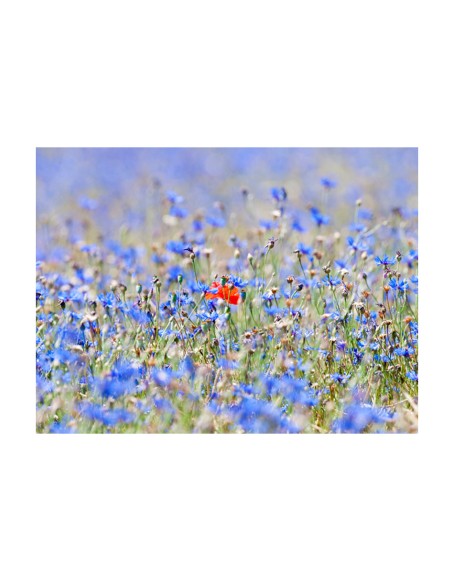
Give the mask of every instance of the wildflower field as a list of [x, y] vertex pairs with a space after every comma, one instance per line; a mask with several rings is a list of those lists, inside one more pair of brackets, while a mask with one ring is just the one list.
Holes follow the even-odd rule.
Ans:
[[57, 433], [360, 433], [417, 432], [418, 348], [417, 151], [413, 149], [37, 149], [36, 355], [37, 359], [36, 431]]

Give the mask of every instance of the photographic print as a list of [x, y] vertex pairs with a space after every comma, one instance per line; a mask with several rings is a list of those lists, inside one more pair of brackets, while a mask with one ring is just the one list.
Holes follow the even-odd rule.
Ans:
[[413, 148], [37, 148], [36, 365], [36, 431], [42, 433], [413, 433], [418, 431], [418, 151]]

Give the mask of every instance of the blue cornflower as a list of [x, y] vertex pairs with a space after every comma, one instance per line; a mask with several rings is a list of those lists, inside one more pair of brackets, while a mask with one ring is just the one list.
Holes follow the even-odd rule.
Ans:
[[175, 409], [171, 403], [167, 398], [161, 398], [157, 396], [153, 397], [153, 402], [156, 408], [159, 410], [172, 415], [175, 413]]
[[239, 277], [234, 276], [230, 276], [230, 282], [234, 284], [236, 288], [243, 288], [247, 286], [248, 286], [248, 281], [245, 281], [243, 280]]
[[99, 251], [97, 245], [93, 244], [85, 244], [80, 247], [80, 251], [82, 252], [86, 252], [88, 254], [94, 255], [98, 253]]
[[263, 219], [259, 221], [259, 225], [264, 229], [268, 231], [276, 227], [277, 225], [275, 221], [269, 220], [265, 220]]
[[95, 391], [100, 394], [103, 398], [112, 398], [116, 399], [125, 395], [134, 393], [138, 387], [133, 378], [125, 379], [110, 377], [112, 378], [98, 379], [96, 382], [94, 387]]
[[261, 394], [261, 389], [256, 386], [252, 384], [246, 384], [240, 383], [238, 387], [234, 385], [234, 394], [237, 396], [241, 396], [244, 394], [256, 396], [260, 396]]
[[389, 286], [400, 293], [404, 293], [408, 288], [408, 281], [404, 279], [398, 280], [395, 278], [393, 278], [389, 279]]
[[306, 229], [301, 223], [298, 217], [293, 217], [291, 224], [292, 231], [293, 230], [294, 230], [298, 232], [304, 232], [307, 230]]
[[204, 293], [210, 289], [210, 286], [202, 282], [190, 281], [189, 284], [190, 290], [193, 292], [197, 292]]
[[281, 296], [279, 292], [274, 293], [270, 290], [267, 291], [267, 292], [262, 295], [262, 299], [266, 301], [273, 301], [274, 298], [279, 299], [280, 299]]
[[338, 340], [336, 343], [336, 346], [339, 351], [344, 352], [346, 351], [347, 345], [346, 341], [342, 340]]
[[107, 409], [100, 405], [84, 402], [79, 407], [81, 414], [91, 420], [97, 421], [107, 426], [113, 426], [120, 423], [132, 423], [135, 419], [135, 415], [123, 408], [111, 409]]
[[341, 269], [345, 269], [347, 268], [347, 264], [346, 261], [339, 259], [337, 260], [335, 260], [335, 265]]
[[320, 181], [322, 185], [323, 186], [327, 189], [331, 189], [335, 187], [337, 183], [332, 179], [327, 177], [323, 177]]
[[351, 376], [351, 374], [349, 374], [343, 375], [339, 373], [335, 373], [331, 375], [331, 377], [332, 379], [340, 384], [344, 385]]
[[184, 200], [184, 198], [183, 197], [178, 195], [174, 192], [172, 191], [168, 191], [166, 195], [168, 201], [173, 205], [182, 203]]
[[375, 257], [375, 261], [377, 265], [384, 265], [382, 266], [394, 265], [396, 262], [396, 260], [392, 258], [390, 258], [386, 255], [385, 255], [382, 260], [381, 258], [377, 256]]
[[411, 249], [408, 254], [404, 259], [409, 268], [413, 268], [413, 263], [418, 261], [418, 251], [415, 249]]
[[273, 187], [271, 190], [271, 194], [272, 198], [278, 202], [282, 202], [286, 200], [287, 196], [287, 192], [286, 192], [285, 188], [281, 187], [277, 188], [278, 187]]
[[414, 370], [410, 370], [412, 371], [407, 372], [406, 376], [411, 380], [417, 382], [418, 382], [418, 375]]
[[184, 256], [187, 246], [187, 244], [181, 241], [177, 241], [171, 240], [166, 244], [166, 249], [171, 252]]
[[180, 265], [172, 265], [168, 267], [167, 272], [168, 279], [171, 281], [177, 281], [179, 275], [183, 275], [182, 269]]
[[226, 369], [231, 370], [236, 369], [239, 367], [239, 363], [233, 360], [224, 359], [220, 359], [219, 361], [218, 359], [218, 366], [223, 369]]
[[203, 230], [204, 226], [202, 220], [198, 219], [194, 219], [192, 224], [194, 231], [199, 232]]
[[362, 432], [368, 425], [376, 423], [381, 424], [393, 420], [394, 416], [393, 414], [386, 411], [386, 410], [373, 407], [367, 404], [353, 404], [346, 407], [342, 417], [334, 422], [332, 427], [335, 432], [358, 433]]
[[117, 300], [115, 296], [112, 292], [110, 292], [106, 294], [100, 294], [98, 295], [98, 299], [102, 305], [106, 308], [112, 308], [117, 306]]
[[159, 255], [155, 253], [154, 253], [151, 258], [152, 262], [153, 262], [156, 264], [164, 264], [169, 261], [168, 256], [169, 255]]
[[[200, 312], [196, 314], [196, 318], [197, 317], [203, 321], [209, 321], [213, 322], [217, 320], [219, 316], [217, 312], [216, 311], [212, 311], [211, 313], [204, 312]], [[210, 300], [208, 303], [210, 304]]]
[[281, 409], [268, 402], [245, 395], [238, 404], [230, 407], [224, 411], [233, 417], [236, 422], [247, 432], [254, 433], [299, 432], [297, 427], [291, 423], [285, 414]]
[[349, 226], [349, 230], [358, 232], [359, 233], [365, 230], [366, 230], [367, 227], [364, 225], [360, 223], [351, 223]]
[[346, 240], [348, 246], [355, 251], [359, 251], [361, 252], [368, 251], [368, 246], [360, 239], [354, 239], [353, 237], [349, 236]]
[[222, 217], [218, 217], [210, 215], [205, 217], [205, 219], [207, 223], [213, 227], [218, 228], [222, 228], [226, 226], [226, 220]]
[[361, 351], [356, 348], [352, 348], [354, 349], [349, 350], [353, 357], [353, 364], [356, 365], [360, 363], [361, 363], [362, 359], [363, 359], [364, 355]]
[[325, 225], [329, 223], [329, 217], [322, 214], [317, 208], [311, 206], [310, 210], [313, 221], [320, 227], [320, 226], [325, 224]]
[[[37, 372], [36, 377], [36, 389], [37, 397], [41, 402], [45, 395], [54, 392], [54, 385], [48, 380], [44, 378], [39, 374]], [[43, 368], [43, 366], [40, 367]], [[49, 369], [50, 371], [50, 366]]]
[[373, 212], [369, 210], [364, 208], [360, 208], [358, 211], [358, 218], [365, 220], [369, 220], [369, 221], [373, 219]]
[[56, 421], [51, 424], [49, 428], [49, 432], [55, 434], [70, 434], [75, 433], [75, 429], [67, 424], [72, 419], [65, 415], [60, 421]]
[[188, 215], [188, 211], [185, 209], [181, 207], [176, 206], [172, 206], [169, 211], [169, 214], [177, 218], [184, 219]]
[[196, 370], [193, 360], [188, 356], [187, 356], [180, 362], [179, 366], [179, 370], [178, 370], [181, 375], [187, 376], [192, 379], [194, 378]]
[[396, 348], [394, 351], [395, 354], [399, 356], [402, 356], [407, 358], [411, 356], [410, 355], [414, 354], [415, 352], [414, 348], [410, 347], [406, 347], [404, 348]]
[[309, 256], [313, 253], [313, 248], [309, 246], [307, 246], [302, 243], [298, 243], [295, 250], [300, 252], [301, 254]]
[[341, 284], [341, 280], [337, 278], [333, 278], [328, 275], [322, 279], [322, 283], [326, 286], [330, 286], [333, 287], [337, 286]]

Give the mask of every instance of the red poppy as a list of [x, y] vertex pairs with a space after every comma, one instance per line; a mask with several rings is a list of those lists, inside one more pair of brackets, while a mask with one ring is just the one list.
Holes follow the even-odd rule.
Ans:
[[239, 289], [234, 286], [232, 287], [226, 284], [223, 287], [218, 281], [213, 282], [211, 287], [206, 293], [206, 299], [222, 299], [226, 301], [231, 304], [238, 304], [240, 297]]

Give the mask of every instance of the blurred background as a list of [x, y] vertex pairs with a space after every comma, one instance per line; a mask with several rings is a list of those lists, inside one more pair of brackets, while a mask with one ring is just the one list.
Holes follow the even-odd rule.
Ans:
[[[340, 229], [352, 216], [352, 207], [358, 198], [363, 199], [363, 207], [376, 218], [387, 217], [392, 210], [404, 213], [417, 214], [417, 148], [102, 148], [38, 148], [36, 154], [37, 201], [37, 258], [43, 258], [52, 251], [51, 231], [65, 224], [70, 226], [70, 237], [96, 243], [105, 238], [118, 240], [128, 232], [132, 244], [146, 244], [164, 234], [187, 214], [219, 216], [219, 207], [230, 225], [256, 226], [260, 219], [270, 219], [273, 208], [270, 192], [273, 187], [284, 187], [288, 194], [288, 204], [301, 212], [301, 222], [305, 221], [304, 211], [311, 205], [330, 215], [332, 227]], [[181, 215], [168, 218], [168, 192], [176, 192]], [[88, 223], [97, 225], [95, 230], [86, 227]]]

